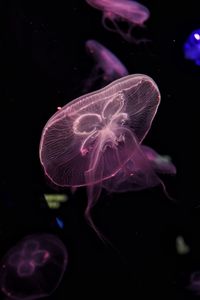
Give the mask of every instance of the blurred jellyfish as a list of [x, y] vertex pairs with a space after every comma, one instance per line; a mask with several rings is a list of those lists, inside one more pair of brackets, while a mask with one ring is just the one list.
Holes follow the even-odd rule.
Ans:
[[2, 260], [0, 264], [0, 285], [2, 292], [12, 299], [36, 299], [50, 295], [57, 287], [63, 276], [67, 263], [68, 257], [66, 249], [63, 243], [56, 236], [49, 234], [39, 234], [35, 235], [27, 236], [11, 249], [9, 251]]
[[169, 174], [173, 175], [176, 174], [176, 169], [169, 159], [164, 159], [157, 153], [149, 147], [138, 144], [131, 158], [123, 166], [116, 175], [103, 182], [103, 187], [107, 190], [111, 192], [119, 192], [136, 191], [145, 189], [153, 187], [161, 184], [167, 196], [170, 198], [166, 191], [165, 186], [157, 174], [162, 173]]
[[149, 175], [154, 174], [151, 170], [148, 159], [145, 159], [145, 164], [141, 161], [145, 156], [139, 145], [146, 135], [150, 128], [160, 102], [160, 93], [158, 87], [151, 77], [141, 74], [134, 74], [118, 79], [107, 86], [97, 91], [87, 94], [76, 99], [66, 105], [52, 116], [44, 127], [41, 137], [39, 153], [41, 163], [44, 169], [46, 176], [56, 185], [63, 187], [76, 187], [87, 186], [88, 202], [85, 212], [85, 216], [95, 230], [95, 228], [90, 216], [91, 209], [99, 198], [104, 181], [115, 176], [121, 170], [130, 162], [135, 164], [137, 168], [144, 168], [149, 171]]
[[101, 44], [98, 42], [94, 40], [88, 40], [85, 45], [87, 50], [88, 54], [92, 56], [95, 62], [95, 66], [91, 73], [89, 78], [85, 82], [85, 88], [84, 92], [90, 91], [93, 86], [98, 84], [99, 82], [100, 87], [102, 87], [111, 82], [121, 77], [128, 75], [128, 71], [126, 68], [116, 56], [109, 50]]
[[190, 277], [190, 283], [188, 287], [188, 289], [194, 292], [195, 294], [200, 295], [200, 272], [198, 271], [194, 272], [193, 272]]
[[[144, 27], [144, 22], [149, 18], [150, 14], [149, 10], [144, 6], [136, 1], [128, 0], [86, 0], [87, 3], [97, 9], [101, 10], [103, 13], [103, 17], [102, 21], [103, 25], [107, 30], [119, 33], [125, 40], [135, 43], [139, 43], [147, 40], [143, 39], [137, 39], [132, 35], [132, 31], [135, 26]], [[123, 22], [125, 22], [128, 26], [127, 30], [124, 29]]]
[[189, 36], [186, 41], [183, 48], [185, 58], [194, 61], [196, 65], [200, 66], [200, 29], [196, 29], [198, 30], [193, 31]]

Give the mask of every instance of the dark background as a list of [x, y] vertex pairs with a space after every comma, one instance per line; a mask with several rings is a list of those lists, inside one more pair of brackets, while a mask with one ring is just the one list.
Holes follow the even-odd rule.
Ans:
[[[192, 272], [200, 270], [200, 235], [199, 162], [197, 143], [199, 135], [199, 121], [200, 67], [196, 67], [193, 62], [184, 60], [182, 47], [190, 32], [200, 27], [199, 11], [194, 1], [176, 3], [176, 8], [173, 1], [140, 1], [149, 8], [151, 15], [142, 34], [151, 39], [150, 43], [135, 45], [124, 41], [119, 35], [105, 30], [101, 23], [102, 13], [92, 8], [84, 1], [77, 0], [61, 2], [35, 1], [14, 1], [8, 0], [4, 8], [2, 4], [3, 33], [1, 40], [1, 71], [2, 75], [1, 118], [0, 224], [0, 258], [4, 256], [7, 251], [26, 235], [43, 232], [55, 234], [63, 241], [67, 248], [69, 256], [69, 263], [63, 279], [58, 289], [49, 299], [72, 299], [80, 292], [83, 298], [101, 293], [106, 297], [110, 291], [113, 297], [123, 292], [123, 299], [131, 298], [154, 297], [185, 299], [197, 297], [186, 288]], [[56, 193], [45, 180], [38, 153], [41, 132], [47, 120], [56, 110], [57, 106], [61, 106], [81, 95], [84, 81], [89, 75], [94, 63], [85, 51], [84, 44], [87, 39], [95, 39], [114, 52], [125, 65], [130, 73], [143, 73], [152, 77], [158, 85], [161, 93], [161, 104], [145, 143], [160, 153], [170, 155], [177, 168], [176, 178], [164, 178], [167, 190], [177, 200], [173, 202], [166, 198], [161, 188], [134, 193], [127, 193], [109, 196], [103, 193], [93, 212], [93, 219], [98, 227], [116, 247], [116, 251], [102, 243], [85, 221], [83, 214], [86, 203], [85, 189], [81, 189], [73, 195], [66, 189], [69, 199], [59, 210], [50, 210], [44, 199], [44, 193]], [[181, 256], [176, 251], [175, 242], [178, 235], [183, 236], [190, 249], [189, 254]], [[65, 223], [63, 230], [55, 224], [55, 217], [61, 217]]]

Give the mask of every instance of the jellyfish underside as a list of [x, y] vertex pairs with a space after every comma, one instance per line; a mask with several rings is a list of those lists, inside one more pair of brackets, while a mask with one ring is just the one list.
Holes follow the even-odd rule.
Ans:
[[[144, 27], [144, 22], [149, 18], [150, 14], [148, 8], [141, 4], [135, 1], [123, 0], [125, 1], [117, 0], [113, 0], [115, 1], [109, 0], [110, 1], [104, 0], [86, 0], [88, 4], [97, 9], [101, 10], [103, 13], [102, 24], [107, 30], [119, 33], [122, 37], [129, 42], [132, 42], [137, 44], [141, 42], [145, 42], [149, 40], [143, 39], [138, 39], [132, 34], [132, 30], [135, 26]], [[120, 22], [127, 23], [127, 30], [124, 30], [124, 24], [121, 26]], [[111, 21], [112, 26], [107, 25], [107, 20]]]
[[195, 294], [199, 296], [200, 294], [200, 271], [196, 271], [192, 273], [190, 277], [190, 282], [188, 288], [190, 290]]
[[131, 157], [124, 166], [120, 169], [116, 175], [103, 182], [103, 186], [107, 191], [112, 192], [120, 192], [137, 191], [149, 188], [154, 187], [160, 184], [162, 185], [165, 192], [165, 187], [163, 181], [159, 178], [158, 174], [168, 174], [173, 175], [176, 173], [176, 169], [169, 159], [164, 158], [158, 154], [152, 149], [149, 147], [138, 144], [135, 151]]
[[128, 42], [136, 44], [145, 43], [150, 42], [150, 40], [146, 38], [143, 38], [134, 36], [134, 29], [141, 27], [141, 28], [145, 28], [145, 26], [144, 24], [140, 24], [132, 23], [128, 21], [122, 17], [114, 15], [108, 12], [109, 13], [104, 13], [102, 19], [102, 23], [103, 27], [109, 31], [116, 33], [118, 33], [122, 38]]

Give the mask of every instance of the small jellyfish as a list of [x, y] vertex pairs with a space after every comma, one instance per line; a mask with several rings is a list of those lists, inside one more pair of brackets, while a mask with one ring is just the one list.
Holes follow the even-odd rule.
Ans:
[[184, 51], [184, 55], [186, 59], [193, 60], [196, 65], [200, 66], [200, 29], [196, 29], [198, 30], [194, 30], [189, 36], [184, 44], [183, 51]]
[[56, 236], [49, 234], [40, 234], [36, 235], [31, 235], [26, 237], [15, 246], [11, 248], [2, 260], [0, 264], [0, 285], [2, 292], [12, 299], [36, 299], [50, 295], [57, 287], [62, 278], [67, 265], [68, 257], [66, 249], [63, 243]]
[[103, 187], [110, 192], [119, 192], [136, 191], [145, 189], [153, 187], [161, 184], [167, 196], [170, 198], [166, 191], [164, 184], [158, 175], [160, 173], [173, 175], [176, 174], [176, 169], [175, 167], [168, 157], [163, 157], [149, 147], [137, 144], [139, 145], [134, 149], [132, 157], [128, 160], [126, 164], [120, 169], [116, 175], [103, 182]]
[[[141, 74], [135, 74], [126, 76], [116, 80], [100, 90], [84, 95], [74, 100], [66, 105], [52, 116], [46, 124], [42, 132], [39, 152], [40, 160], [46, 175], [55, 185], [63, 187], [75, 187], [87, 186], [88, 202], [85, 212], [85, 216], [95, 230], [90, 215], [91, 209], [97, 201], [100, 195], [102, 187], [102, 182], [116, 175], [132, 158], [134, 153], [140, 153], [135, 157], [141, 159], [143, 153], [140, 149], [139, 143], [143, 140], [150, 128], [160, 102], [160, 92], [155, 82], [149, 76]], [[139, 162], [135, 162], [142, 167], [146, 167]]]
[[[119, 33], [123, 38], [129, 42], [135, 43], [139, 43], [147, 39], [137, 39], [132, 35], [132, 31], [135, 26], [144, 27], [144, 22], [149, 18], [150, 14], [149, 9], [144, 6], [136, 1], [128, 0], [86, 0], [87, 3], [93, 7], [102, 11], [103, 13], [103, 17], [102, 21], [103, 25], [107, 30]], [[128, 26], [128, 30], [124, 29], [124, 24], [120, 24], [125, 22]], [[108, 24], [111, 23], [111, 26]]]
[[87, 50], [88, 54], [92, 56], [95, 62], [95, 66], [91, 73], [89, 77], [90, 78], [85, 81], [85, 88], [84, 92], [89, 91], [90, 91], [93, 86], [98, 84], [99, 80], [100, 82], [100, 87], [102, 87], [111, 82], [115, 80], [124, 76], [128, 75], [128, 71], [126, 68], [118, 58], [109, 50], [101, 44], [98, 42], [94, 40], [88, 40], [85, 45]]

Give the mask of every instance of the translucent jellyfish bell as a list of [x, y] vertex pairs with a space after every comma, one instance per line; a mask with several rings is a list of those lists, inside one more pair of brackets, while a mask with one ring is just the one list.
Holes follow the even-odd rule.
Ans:
[[[87, 3], [93, 7], [102, 11], [103, 13], [103, 19], [102, 21], [103, 25], [107, 30], [119, 33], [124, 39], [130, 42], [137, 43], [143, 41], [147, 41], [144, 39], [136, 39], [132, 34], [132, 30], [134, 26], [144, 27], [144, 22], [149, 18], [150, 14], [149, 10], [143, 5], [135, 1], [129, 0], [86, 0]], [[121, 21], [128, 23], [128, 29], [126, 32], [120, 25]], [[108, 26], [107, 20], [112, 23], [112, 27]]]
[[56, 236], [49, 234], [39, 234], [37, 235], [27, 236], [15, 246], [11, 248], [2, 260], [0, 264], [0, 285], [2, 292], [12, 299], [36, 299], [50, 295], [55, 290], [62, 278], [67, 265], [68, 257], [66, 249], [63, 243]]
[[85, 82], [85, 90], [83, 91], [89, 91], [100, 79], [101, 85], [101, 87], [115, 80], [124, 76], [128, 75], [128, 71], [126, 68], [118, 58], [109, 50], [104, 46], [98, 42], [94, 40], [88, 40], [85, 45], [88, 53], [94, 60], [95, 64], [95, 66], [92, 71], [89, 77]]
[[88, 194], [88, 205], [86, 209], [86, 215], [88, 219], [90, 210], [97, 200], [100, 194], [103, 181], [114, 176], [130, 159], [134, 153], [138, 151], [138, 143], [141, 143], [150, 128], [160, 102], [160, 93], [158, 88], [153, 79], [146, 75], [140, 74], [135, 74], [120, 78], [100, 90], [87, 94], [76, 99], [66, 105], [51, 117], [45, 126], [42, 133], [40, 145], [40, 160], [46, 175], [55, 185], [74, 188], [74, 187], [87, 186]]

